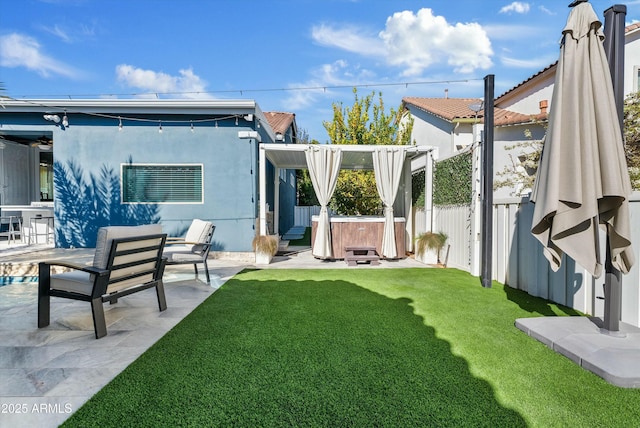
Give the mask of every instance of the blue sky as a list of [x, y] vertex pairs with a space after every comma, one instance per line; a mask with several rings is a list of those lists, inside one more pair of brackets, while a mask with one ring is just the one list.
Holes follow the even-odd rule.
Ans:
[[[323, 143], [328, 139], [321, 122], [332, 119], [332, 104], [342, 102], [346, 107], [353, 103], [352, 87], [358, 86], [359, 95], [382, 92], [386, 108], [397, 108], [403, 96], [443, 97], [446, 88], [450, 97], [483, 97], [483, 76], [494, 73], [496, 97], [557, 60], [560, 35], [569, 12], [569, 0], [517, 1], [457, 0], [441, 1], [371, 0], [0, 0], [0, 80], [5, 88], [4, 95], [16, 98], [90, 98], [119, 97], [255, 99], [264, 111], [295, 112], [298, 126]], [[628, 24], [640, 20], [640, 0], [626, 2]], [[614, 2], [591, 0], [599, 17]]]

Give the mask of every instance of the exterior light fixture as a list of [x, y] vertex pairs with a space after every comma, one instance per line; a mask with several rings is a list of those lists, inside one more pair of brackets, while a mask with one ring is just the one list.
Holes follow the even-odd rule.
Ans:
[[43, 117], [45, 120], [53, 122], [57, 124], [58, 123], [60, 123], [61, 118], [57, 115], [45, 114]]

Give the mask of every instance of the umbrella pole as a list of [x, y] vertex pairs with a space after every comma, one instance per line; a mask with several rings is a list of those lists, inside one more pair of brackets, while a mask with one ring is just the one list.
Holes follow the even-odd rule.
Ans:
[[[626, 5], [615, 5], [604, 11], [605, 19], [605, 43], [604, 47], [609, 64], [611, 73], [618, 116], [620, 123], [620, 127], [622, 131], [624, 92], [623, 88], [624, 78], [624, 33], [626, 10]], [[606, 245], [605, 276], [604, 292], [605, 296], [604, 309], [604, 325], [601, 332], [615, 336], [625, 336], [619, 332], [619, 322], [621, 318], [621, 302], [622, 298], [621, 281], [621, 273], [613, 267], [610, 248], [609, 233], [607, 233]]]
[[607, 235], [606, 244], [605, 277], [604, 295], [604, 324], [601, 332], [611, 335], [625, 337], [619, 331], [619, 321], [621, 317], [621, 272], [613, 267], [608, 233]]

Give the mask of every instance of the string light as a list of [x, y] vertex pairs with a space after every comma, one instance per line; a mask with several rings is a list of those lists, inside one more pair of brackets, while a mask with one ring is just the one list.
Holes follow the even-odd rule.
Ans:
[[[474, 81], [483, 81], [483, 78], [472, 78], [470, 79], [427, 81], [403, 82], [372, 83], [368, 84], [354, 84], [319, 86], [307, 86], [280, 88], [231, 89], [227, 90], [200, 91], [136, 93], [98, 94], [75, 94], [74, 96], [79, 98], [94, 97], [102, 97], [106, 95], [113, 96], [125, 96], [136, 97], [152, 95], [159, 99], [161, 95], [170, 96], [200, 95], [207, 94], [234, 93], [239, 93], [242, 97], [245, 93], [256, 92], [281, 92], [304, 91], [322, 91], [326, 93], [327, 90], [336, 89], [371, 88], [379, 87], [402, 86], [407, 88], [411, 85], [430, 85], [443, 84], [466, 83]], [[72, 99], [72, 95], [66, 94], [38, 94], [34, 95], [20, 95], [20, 97], [26, 98], [49, 97], [59, 97], [63, 96]]]
[[[158, 123], [158, 133], [163, 133], [162, 120], [149, 118], [121, 116], [122, 115], [114, 115], [78, 110], [71, 110], [71, 112], [77, 115], [83, 115], [118, 120], [118, 131], [123, 130], [123, 120], [134, 122]], [[201, 119], [175, 120], [164, 121], [174, 124], [189, 124], [191, 132], [195, 132], [195, 123], [201, 123], [214, 122], [215, 129], [219, 127], [218, 122], [228, 120], [233, 119], [237, 127], [240, 115], [236, 114], [214, 117]], [[18, 100], [14, 98], [9, 98], [10, 100], [21, 102], [46, 109], [56, 108], [60, 111], [64, 111], [63, 120], [57, 114], [44, 114], [44, 119], [64, 126], [68, 126], [68, 121], [67, 110], [62, 107], [47, 105], [28, 100]], [[262, 120], [253, 114], [241, 115], [246, 121], [250, 117], [255, 120], [256, 128], [261, 128]], [[60, 123], [66, 120], [66, 124]]]
[[62, 124], [65, 128], [69, 126], [69, 124], [67, 114], [65, 109], [64, 114], [62, 120]]

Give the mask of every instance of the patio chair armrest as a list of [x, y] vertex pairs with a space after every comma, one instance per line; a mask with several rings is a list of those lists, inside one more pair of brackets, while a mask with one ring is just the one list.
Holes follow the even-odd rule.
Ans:
[[176, 240], [167, 240], [165, 246], [170, 245], [178, 245], [176, 244], [183, 245], [209, 245], [208, 243], [204, 242], [196, 242], [186, 241], [182, 239], [178, 238], [174, 239]]
[[93, 266], [61, 261], [43, 261], [42, 264], [49, 266], [55, 266], [68, 268], [82, 271], [100, 276], [108, 275], [109, 271], [107, 270], [98, 268]]

